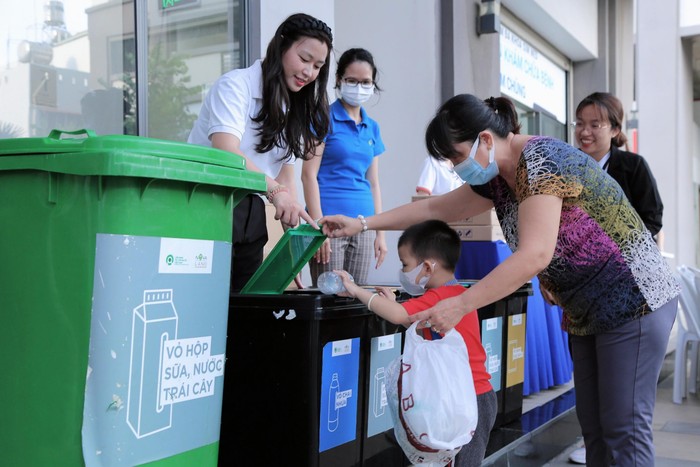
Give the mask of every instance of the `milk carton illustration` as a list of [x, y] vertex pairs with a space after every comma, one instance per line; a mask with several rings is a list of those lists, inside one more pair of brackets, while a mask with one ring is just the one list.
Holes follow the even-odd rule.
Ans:
[[172, 423], [172, 405], [163, 404], [160, 398], [161, 393], [162, 351], [164, 342], [177, 338], [178, 316], [172, 300], [173, 289], [145, 290], [143, 297], [143, 303], [133, 309], [131, 350], [127, 408], [127, 423], [137, 438], [141, 438], [169, 428]]
[[385, 406], [388, 404], [386, 392], [385, 371], [385, 367], [378, 367], [374, 376], [373, 396], [372, 394], [374, 417], [381, 417], [385, 412]]

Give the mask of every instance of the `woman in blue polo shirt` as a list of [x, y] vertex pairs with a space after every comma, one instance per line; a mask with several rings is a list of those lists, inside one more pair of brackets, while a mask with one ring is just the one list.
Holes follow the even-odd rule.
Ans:
[[[362, 219], [382, 211], [378, 162], [377, 158], [385, 149], [377, 122], [370, 118], [362, 106], [378, 89], [376, 82], [377, 69], [371, 53], [361, 48], [352, 48], [343, 53], [338, 62], [335, 87], [341, 96], [331, 106], [331, 126], [328, 136], [315, 157], [304, 161], [302, 175], [306, 207], [312, 218], [319, 219], [325, 214], [341, 214]], [[384, 232], [374, 232], [366, 229], [355, 236], [328, 240], [309, 264], [313, 285], [317, 286], [317, 278], [322, 272], [337, 269], [347, 270], [358, 284], [365, 284], [372, 258], [376, 258], [376, 267], [381, 266], [387, 251]]]

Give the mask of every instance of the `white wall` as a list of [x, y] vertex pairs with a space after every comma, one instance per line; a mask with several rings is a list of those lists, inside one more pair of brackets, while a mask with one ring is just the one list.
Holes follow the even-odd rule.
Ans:
[[[424, 142], [425, 128], [439, 104], [439, 59], [438, 2], [419, 0], [357, 0], [351, 1], [335, 0], [336, 45], [337, 56], [350, 47], [364, 47], [372, 53], [379, 71], [378, 82], [384, 91], [366, 107], [367, 112], [379, 123], [386, 150], [379, 160], [382, 199], [385, 211], [410, 201], [419, 175], [421, 162], [427, 154]], [[372, 270], [368, 279], [370, 283], [398, 283], [399, 262], [396, 248], [399, 232], [387, 232], [388, 256], [380, 270]]]
[[598, 12], [598, 0], [579, 0], [575, 2], [556, 0], [501, 0], [502, 4], [564, 54], [574, 61], [592, 59], [598, 56], [598, 29], [590, 26], [597, 24]]
[[669, 1], [660, 11], [656, 2], [638, 2], [637, 50], [638, 54], [637, 82], [639, 117], [639, 151], [647, 160], [656, 178], [664, 204], [664, 214], [665, 250], [676, 256], [671, 262], [674, 266], [683, 263], [694, 264], [698, 233], [695, 202], [697, 188], [692, 184], [693, 150], [695, 138], [695, 125], [693, 121], [692, 76], [689, 47], [682, 48], [678, 30], [678, 3]]
[[679, 26], [682, 28], [700, 25], [700, 3], [696, 0], [679, 0]]

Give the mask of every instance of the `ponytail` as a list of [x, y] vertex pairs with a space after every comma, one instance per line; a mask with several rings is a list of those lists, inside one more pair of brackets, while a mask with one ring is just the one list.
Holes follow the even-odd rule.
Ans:
[[507, 129], [506, 135], [509, 133], [520, 134], [521, 124], [519, 123], [517, 111], [512, 101], [505, 97], [490, 97], [484, 101], [488, 107], [492, 109], [501, 123], [502, 128]]
[[614, 146], [619, 148], [624, 146], [624, 148], [627, 152], [628, 148], [628, 139], [621, 129], [620, 131], [616, 137], [612, 138], [611, 142]]

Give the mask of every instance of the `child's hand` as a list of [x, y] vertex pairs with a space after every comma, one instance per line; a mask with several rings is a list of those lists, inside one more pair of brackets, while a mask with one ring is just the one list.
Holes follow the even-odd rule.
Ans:
[[347, 272], [343, 270], [334, 270], [335, 273], [341, 278], [346, 291], [338, 294], [339, 296], [343, 296], [356, 297], [357, 291], [361, 289], [351, 278]]
[[396, 296], [391, 288], [387, 287], [379, 286], [376, 287], [376, 292], [381, 296], [390, 300], [395, 301], [396, 301]]

